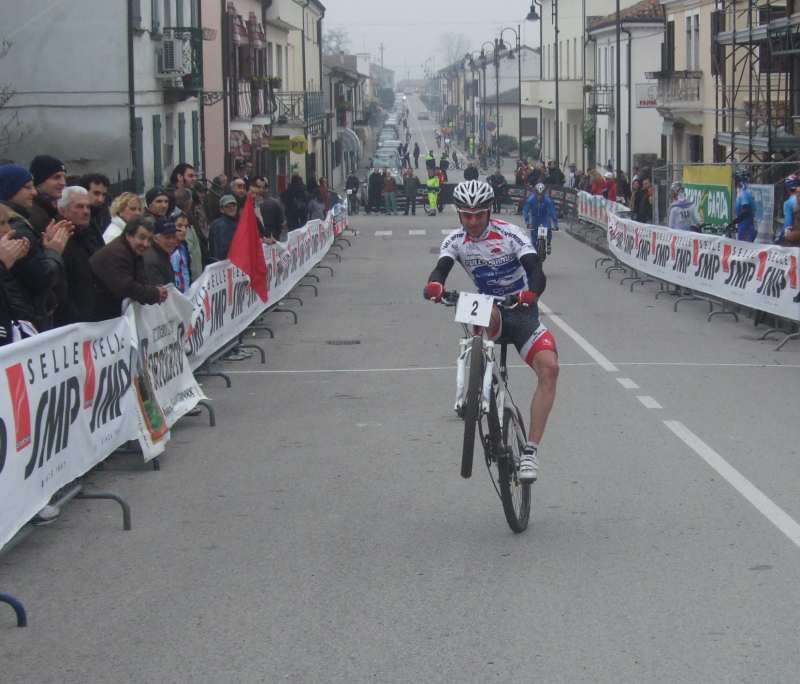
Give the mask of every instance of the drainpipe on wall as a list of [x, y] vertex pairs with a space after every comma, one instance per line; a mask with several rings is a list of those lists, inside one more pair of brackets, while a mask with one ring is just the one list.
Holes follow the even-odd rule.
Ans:
[[[323, 159], [323, 169], [324, 175], [327, 179], [330, 188], [331, 182], [330, 174], [332, 169], [329, 146], [327, 142], [329, 136], [330, 128], [327, 117], [326, 117], [323, 123], [322, 141]], [[324, 16], [324, 9], [317, 22], [317, 34], [320, 84], [320, 93], [323, 93], [323, 62], [322, 39], [322, 23]]]
[[[308, 139], [308, 114], [307, 110], [308, 100], [307, 82], [306, 61], [306, 33], [305, 29], [306, 19], [306, 10], [310, 3], [310, 0], [305, 0], [305, 4], [302, 5], [301, 51], [302, 63], [302, 79], [303, 77], [302, 89], [304, 97], [304, 135], [307, 145]], [[307, 146], [305, 156], [305, 163], [306, 183], [308, 183], [309, 177], [309, 171], [308, 167], [309, 159], [309, 151]]]
[[[205, 143], [206, 139], [205, 132], [205, 111], [204, 103], [205, 81], [205, 70], [203, 70], [203, 80], [198, 98], [200, 144], [200, 161], [203, 173], [207, 179], [208, 175], [206, 164], [206, 156]], [[203, 22], [202, 5], [201, 0], [196, 0], [198, 28], [202, 31]], [[201, 66], [203, 63], [203, 54], [204, 50], [202, 40], [200, 46], [200, 58]]]
[[627, 170], [628, 180], [630, 184], [632, 169], [632, 88], [632, 35], [629, 29], [622, 28], [622, 32], [626, 34], [628, 39], [627, 49], [628, 87], [628, 133], [627, 156]]
[[128, 0], [127, 25], [127, 59], [128, 99], [129, 121], [129, 143], [131, 162], [132, 175], [135, 185], [135, 190], [137, 193], [143, 190], [136, 181], [139, 179], [139, 173], [143, 177], [143, 169], [137, 169], [137, 158], [135, 140], [136, 132], [135, 99], [134, 56], [133, 25], [134, 8], [133, 4], [134, 0]]
[[226, 175], [230, 178], [231, 174], [230, 154], [229, 119], [229, 101], [230, 93], [228, 88], [229, 68], [229, 48], [230, 30], [226, 4], [226, 0], [220, 0], [221, 14], [220, 30], [221, 32], [221, 54], [223, 89], [223, 125], [224, 147], [224, 170]]

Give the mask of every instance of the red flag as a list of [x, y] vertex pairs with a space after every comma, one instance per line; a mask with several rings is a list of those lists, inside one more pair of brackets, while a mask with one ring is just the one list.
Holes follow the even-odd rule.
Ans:
[[250, 287], [255, 290], [261, 299], [266, 302], [268, 295], [267, 269], [252, 196], [248, 196], [239, 219], [235, 233], [228, 252], [228, 259], [250, 277]]

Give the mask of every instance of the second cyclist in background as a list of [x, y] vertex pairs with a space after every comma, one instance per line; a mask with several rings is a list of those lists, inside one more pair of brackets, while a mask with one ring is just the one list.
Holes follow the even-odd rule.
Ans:
[[532, 243], [536, 245], [537, 237], [537, 230], [540, 225], [548, 228], [546, 249], [547, 255], [551, 254], [552, 231], [558, 227], [557, 213], [554, 202], [547, 194], [545, 185], [541, 182], [536, 184], [534, 192], [523, 205], [523, 217], [530, 234]]

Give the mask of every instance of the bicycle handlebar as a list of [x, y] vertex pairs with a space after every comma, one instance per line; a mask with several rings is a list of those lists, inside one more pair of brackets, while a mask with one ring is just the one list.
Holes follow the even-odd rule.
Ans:
[[[508, 295], [504, 297], [493, 297], [494, 304], [500, 308], [515, 308], [518, 304], [518, 295]], [[445, 291], [443, 292], [441, 301], [445, 306], [452, 307], [456, 306], [459, 298], [460, 292], [455, 290], [451, 291]]]

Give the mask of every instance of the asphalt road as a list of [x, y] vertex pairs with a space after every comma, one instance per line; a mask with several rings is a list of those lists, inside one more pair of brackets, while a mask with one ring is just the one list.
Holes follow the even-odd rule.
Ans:
[[[168, 682], [443, 682], [796, 682], [800, 664], [798, 647], [799, 465], [794, 400], [800, 374], [800, 345], [773, 352], [774, 343], [757, 341], [752, 324], [721, 319], [706, 324], [703, 304], [685, 304], [677, 314], [647, 286], [633, 294], [592, 267], [597, 253], [561, 232], [547, 261], [546, 321], [557, 338], [562, 366], [557, 403], [543, 445], [531, 527], [519, 536], [509, 531], [493, 488], [481, 468], [466, 482], [459, 477], [461, 424], [451, 412], [458, 334], [452, 311], [420, 300], [443, 230], [455, 226], [455, 214], [449, 209], [439, 217], [353, 217], [360, 234], [331, 278], [323, 272], [319, 298], [306, 296], [297, 327], [285, 314], [274, 314], [276, 339], [263, 341], [269, 360], [232, 362], [233, 389], [211, 378], [205, 386], [217, 409], [219, 426], [211, 429], [199, 418], [182, 420], [159, 473], [140, 468], [132, 457], [117, 458], [90, 478], [98, 488], [118, 492], [134, 507], [134, 530], [123, 532], [113, 503], [71, 502], [56, 524], [43, 528], [0, 561], [0, 588], [26, 599], [31, 626], [17, 630], [6, 607], [0, 606], [0, 681], [4, 684]], [[516, 399], [527, 407], [534, 376], [515, 359], [510, 378]], [[447, 286], [469, 289], [463, 273], [454, 273]]]

